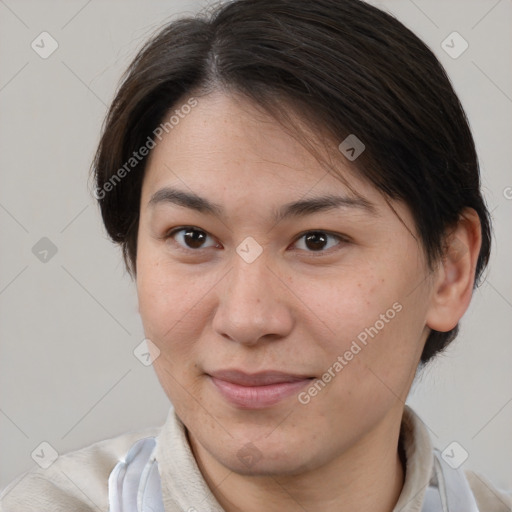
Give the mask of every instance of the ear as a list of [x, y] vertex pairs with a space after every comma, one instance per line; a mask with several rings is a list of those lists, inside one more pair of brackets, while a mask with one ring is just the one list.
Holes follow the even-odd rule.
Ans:
[[432, 297], [426, 320], [427, 326], [436, 331], [445, 332], [455, 328], [460, 319], [468, 308], [472, 295], [475, 278], [476, 265], [481, 245], [481, 227], [478, 215], [472, 208], [466, 208], [461, 215], [456, 226], [448, 231], [445, 237], [445, 248], [443, 258], [436, 270], [432, 292]]

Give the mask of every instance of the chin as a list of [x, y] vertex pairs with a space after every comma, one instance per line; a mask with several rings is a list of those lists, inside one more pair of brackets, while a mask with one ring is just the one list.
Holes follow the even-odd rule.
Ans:
[[307, 464], [305, 460], [297, 460], [295, 456], [290, 459], [281, 457], [274, 453], [271, 460], [263, 453], [261, 458], [253, 463], [246, 463], [236, 458], [230, 458], [226, 460], [220, 460], [221, 463], [230, 470], [240, 475], [249, 476], [270, 476], [274, 477], [298, 475], [312, 469], [311, 464]]
[[[304, 473], [321, 465], [320, 457], [311, 452], [312, 445], [308, 440], [294, 439], [289, 436], [278, 436], [275, 440], [266, 439], [262, 435], [253, 442], [239, 439], [233, 439], [224, 443], [216, 443], [212, 446], [204, 445], [217, 461], [230, 470], [240, 475], [253, 476], [290, 476]], [[309, 452], [303, 451], [306, 446]], [[224, 448], [219, 450], [219, 445]]]

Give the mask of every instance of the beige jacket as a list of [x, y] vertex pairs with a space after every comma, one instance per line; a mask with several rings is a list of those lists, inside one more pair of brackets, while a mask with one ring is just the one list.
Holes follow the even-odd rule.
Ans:
[[[160, 428], [154, 428], [122, 435], [61, 456], [47, 470], [37, 467], [17, 478], [0, 494], [0, 512], [108, 512], [108, 478], [115, 465], [121, 460], [136, 441], [145, 437], [157, 436], [156, 457], [161, 478], [163, 500], [166, 512], [186, 512], [190, 510], [214, 512], [224, 512], [212, 494], [199, 470], [186, 438], [184, 426], [171, 408], [165, 424]], [[418, 416], [406, 405], [402, 422], [402, 435], [407, 461], [404, 487], [393, 512], [421, 512], [426, 488], [432, 483], [434, 458], [430, 436]], [[465, 473], [478, 505], [480, 512], [512, 512], [512, 494], [497, 489], [482, 475], [467, 470]]]

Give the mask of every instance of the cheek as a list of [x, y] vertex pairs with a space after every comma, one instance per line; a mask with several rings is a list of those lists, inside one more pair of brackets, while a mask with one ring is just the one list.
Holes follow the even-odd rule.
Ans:
[[324, 325], [329, 328], [326, 331], [329, 348], [338, 350], [342, 349], [367, 328], [373, 325], [379, 319], [381, 314], [391, 309], [397, 295], [385, 287], [384, 279], [379, 277], [375, 272], [366, 269], [366, 272], [353, 272], [349, 274], [333, 276], [324, 280], [303, 282], [304, 289], [310, 289], [310, 299], [307, 304], [316, 319], [318, 326]]
[[154, 363], [154, 368], [161, 381], [170, 379], [162, 373], [164, 369], [175, 375], [184, 373], [185, 367], [184, 363], [191, 361], [191, 352], [194, 346], [193, 339], [199, 339], [200, 334], [198, 330], [200, 326], [197, 304], [201, 298], [194, 292], [198, 288], [190, 285], [190, 280], [184, 275], [172, 269], [165, 269], [165, 264], [156, 257], [152, 258], [150, 253], [142, 251], [137, 261], [137, 291], [140, 314], [144, 329], [145, 336], [151, 340], [160, 350], [160, 356]]
[[158, 348], [160, 352], [159, 356], [153, 363], [153, 367], [162, 387], [172, 403], [184, 415], [193, 404], [189, 396], [199, 396], [197, 377], [198, 372], [194, 365], [196, 360], [195, 354], [205, 320], [201, 318], [201, 298], [204, 293], [204, 288], [193, 284], [195, 281], [175, 268], [165, 268], [165, 263], [156, 258], [151, 260], [146, 253], [138, 262], [137, 287], [140, 314], [144, 328], [144, 333]]
[[137, 291], [140, 313], [145, 329], [153, 334], [160, 341], [170, 336], [176, 331], [181, 330], [180, 323], [190, 323], [190, 319], [196, 314], [197, 306], [207, 284], [200, 278], [193, 276], [183, 267], [171, 262], [165, 256], [165, 252], [142, 240], [139, 245], [137, 259]]
[[[372, 382], [385, 392], [385, 386], [378, 383], [380, 378], [394, 389], [404, 388], [416, 366], [423, 344], [426, 307], [426, 297], [421, 286], [411, 294], [412, 276], [421, 274], [419, 269], [403, 266], [399, 271], [396, 266], [385, 267], [385, 265], [333, 279], [314, 289], [314, 309], [321, 321], [317, 325], [329, 325], [326, 337], [316, 337], [321, 342], [325, 370], [344, 377], [335, 379], [334, 389], [347, 393], [347, 379], [351, 381], [357, 380], [365, 383], [355, 394], [371, 392]], [[337, 356], [342, 356], [341, 364]], [[333, 367], [337, 360], [339, 365]]]

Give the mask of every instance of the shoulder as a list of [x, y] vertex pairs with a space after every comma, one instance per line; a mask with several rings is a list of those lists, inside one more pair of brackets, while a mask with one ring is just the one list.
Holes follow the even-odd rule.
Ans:
[[480, 512], [512, 512], [512, 491], [506, 491], [496, 488], [483, 474], [471, 470], [465, 470], [465, 474], [469, 484], [477, 502]]
[[95, 443], [79, 450], [60, 455], [51, 466], [46, 469], [37, 467], [21, 475], [7, 486], [0, 495], [0, 512], [67, 512], [71, 510], [75, 512], [108, 511], [108, 478], [113, 468], [126, 454], [132, 445], [139, 439], [158, 435], [161, 427], [154, 427], [134, 432], [128, 433]]

